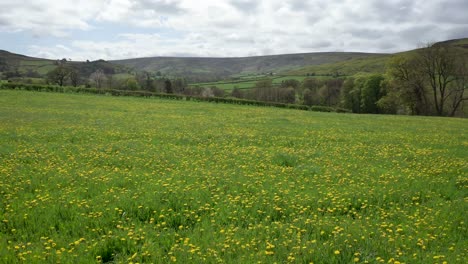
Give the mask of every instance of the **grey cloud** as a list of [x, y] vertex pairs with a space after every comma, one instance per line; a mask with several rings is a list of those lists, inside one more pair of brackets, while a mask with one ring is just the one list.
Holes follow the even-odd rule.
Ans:
[[366, 39], [378, 39], [385, 35], [385, 31], [381, 30], [371, 29], [367, 29], [363, 28], [365, 29], [359, 29], [351, 30], [349, 33], [354, 37], [356, 37]]
[[230, 3], [233, 6], [238, 10], [245, 13], [252, 13], [256, 12], [259, 6], [259, 1], [253, 0], [231, 0]]
[[451, 29], [448, 31], [446, 37], [445, 35], [445, 39], [451, 39], [466, 38], [468, 35], [468, 27], [464, 26], [458, 26], [458, 27]]
[[180, 1], [162, 0], [144, 0], [136, 2], [139, 3], [133, 8], [139, 10], [141, 9], [146, 10], [152, 10], [156, 12], [156, 13], [171, 14], [179, 14], [183, 12], [184, 10], [180, 5]]
[[427, 39], [432, 37], [433, 38], [438, 35], [439, 28], [437, 26], [429, 25], [417, 25], [419, 26], [414, 26], [410, 28], [396, 31], [396, 35], [397, 35], [403, 40], [407, 42], [417, 43], [420, 42], [432, 41], [435, 39]]
[[434, 15], [438, 22], [445, 23], [464, 24], [468, 24], [468, 17], [467, 13], [468, 9], [468, 1], [464, 0], [450, 0], [448, 1], [440, 1], [435, 5], [433, 6], [432, 10]]
[[394, 41], [389, 41], [385, 40], [385, 41], [379, 43], [377, 46], [379, 49], [384, 51], [387, 50], [392, 50], [398, 47], [397, 46]]
[[400, 23], [417, 19], [418, 15], [416, 11], [415, 1], [411, 0], [382, 1], [378, 0], [372, 1], [370, 6], [371, 8], [370, 12], [375, 15], [376, 20], [381, 21], [385, 21], [389, 22]]
[[300, 44], [300, 48], [308, 50], [321, 49], [330, 47], [334, 44], [330, 41], [326, 40], [320, 40], [318, 41], [308, 42], [301, 45]]

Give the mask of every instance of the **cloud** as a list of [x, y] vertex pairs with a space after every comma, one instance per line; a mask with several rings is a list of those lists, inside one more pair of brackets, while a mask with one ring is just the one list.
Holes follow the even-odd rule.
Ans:
[[[71, 49], [69, 51], [52, 46], [35, 46], [28, 50], [30, 55], [45, 54], [49, 56], [96, 59], [124, 58], [134, 56], [170, 55], [181, 54], [200, 56], [238, 56], [342, 50], [347, 51], [378, 52], [392, 52], [415, 48], [419, 42], [444, 40], [453, 37], [465, 37], [468, 19], [464, 11], [468, 9], [468, 2], [464, 0], [365, 0], [359, 1], [343, 0], [220, 0], [216, 1], [190, 0], [83, 0], [78, 2], [74, 0], [22, 0], [24, 1], [0, 1], [0, 10], [9, 10], [0, 14], [0, 31], [32, 35], [48, 39]], [[109, 42], [94, 38], [99, 29], [100, 34], [109, 34]], [[87, 32], [90, 34], [76, 34], [80, 32]], [[104, 27], [109, 32], [101, 32]]]
[[231, 0], [230, 3], [230, 4], [238, 10], [245, 13], [254, 13], [259, 10], [258, 9], [259, 5], [259, 1], [253, 0]]

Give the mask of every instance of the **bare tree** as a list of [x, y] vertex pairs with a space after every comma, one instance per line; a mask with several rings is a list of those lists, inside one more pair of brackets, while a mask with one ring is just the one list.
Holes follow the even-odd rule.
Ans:
[[96, 88], [102, 88], [103, 85], [106, 79], [106, 77], [104, 73], [101, 69], [98, 69], [90, 75], [90, 79], [93, 83], [94, 82]]
[[452, 101], [450, 116], [454, 116], [459, 108], [463, 101], [468, 100], [468, 97], [464, 97], [464, 93], [468, 88], [468, 64], [466, 60], [462, 57], [457, 59], [458, 63], [455, 72], [455, 78], [454, 87], [450, 91], [448, 96], [451, 97]]
[[397, 57], [391, 62], [389, 72], [396, 82], [399, 87], [399, 91], [403, 102], [411, 108], [414, 114], [435, 114], [441, 116], [454, 116], [463, 101], [468, 99], [464, 97], [464, 92], [467, 88], [467, 83], [466, 56], [462, 53], [458, 52], [457, 48], [443, 44], [427, 44], [425, 47], [417, 51], [413, 56]]
[[451, 93], [448, 91], [450, 82], [455, 81], [455, 75], [454, 75], [456, 67], [455, 53], [453, 49], [446, 45], [436, 44], [428, 44], [425, 48], [419, 50], [418, 64], [429, 83], [432, 91], [435, 109], [438, 115], [440, 116], [444, 115], [444, 106]]

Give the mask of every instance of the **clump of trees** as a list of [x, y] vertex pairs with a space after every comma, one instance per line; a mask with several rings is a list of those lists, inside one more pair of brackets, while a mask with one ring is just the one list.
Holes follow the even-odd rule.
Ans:
[[441, 44], [429, 44], [419, 50], [414, 54], [394, 57], [389, 65], [388, 70], [389, 79], [388, 86], [388, 95], [381, 104], [387, 106], [393, 106], [392, 112], [400, 110], [408, 112], [411, 114], [422, 115], [455, 116], [465, 100], [468, 100], [465, 92], [468, 88], [468, 79], [467, 58], [465, 54], [453, 47]]
[[76, 87], [80, 84], [80, 78], [78, 73], [76, 69], [68, 65], [67, 66], [65, 62], [58, 64], [58, 66], [53, 70], [49, 72], [48, 72], [46, 77], [47, 83], [62, 86], [70, 84]]

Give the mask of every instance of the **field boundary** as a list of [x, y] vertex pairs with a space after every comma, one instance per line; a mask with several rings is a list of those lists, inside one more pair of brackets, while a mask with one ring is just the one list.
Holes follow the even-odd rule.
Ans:
[[139, 97], [154, 98], [178, 100], [204, 102], [208, 102], [232, 104], [269, 107], [274, 107], [309, 111], [322, 112], [352, 113], [347, 109], [322, 106], [311, 106], [295, 104], [289, 104], [274, 102], [267, 102], [234, 98], [210, 97], [205, 97], [175, 94], [160, 93], [138, 90], [126, 90], [106, 89], [102, 89], [78, 87], [65, 86], [45, 85], [24, 84], [18, 83], [0, 83], [0, 90], [19, 90], [43, 92], [68, 93], [75, 93], [94, 94], [114, 96], [124, 96]]

